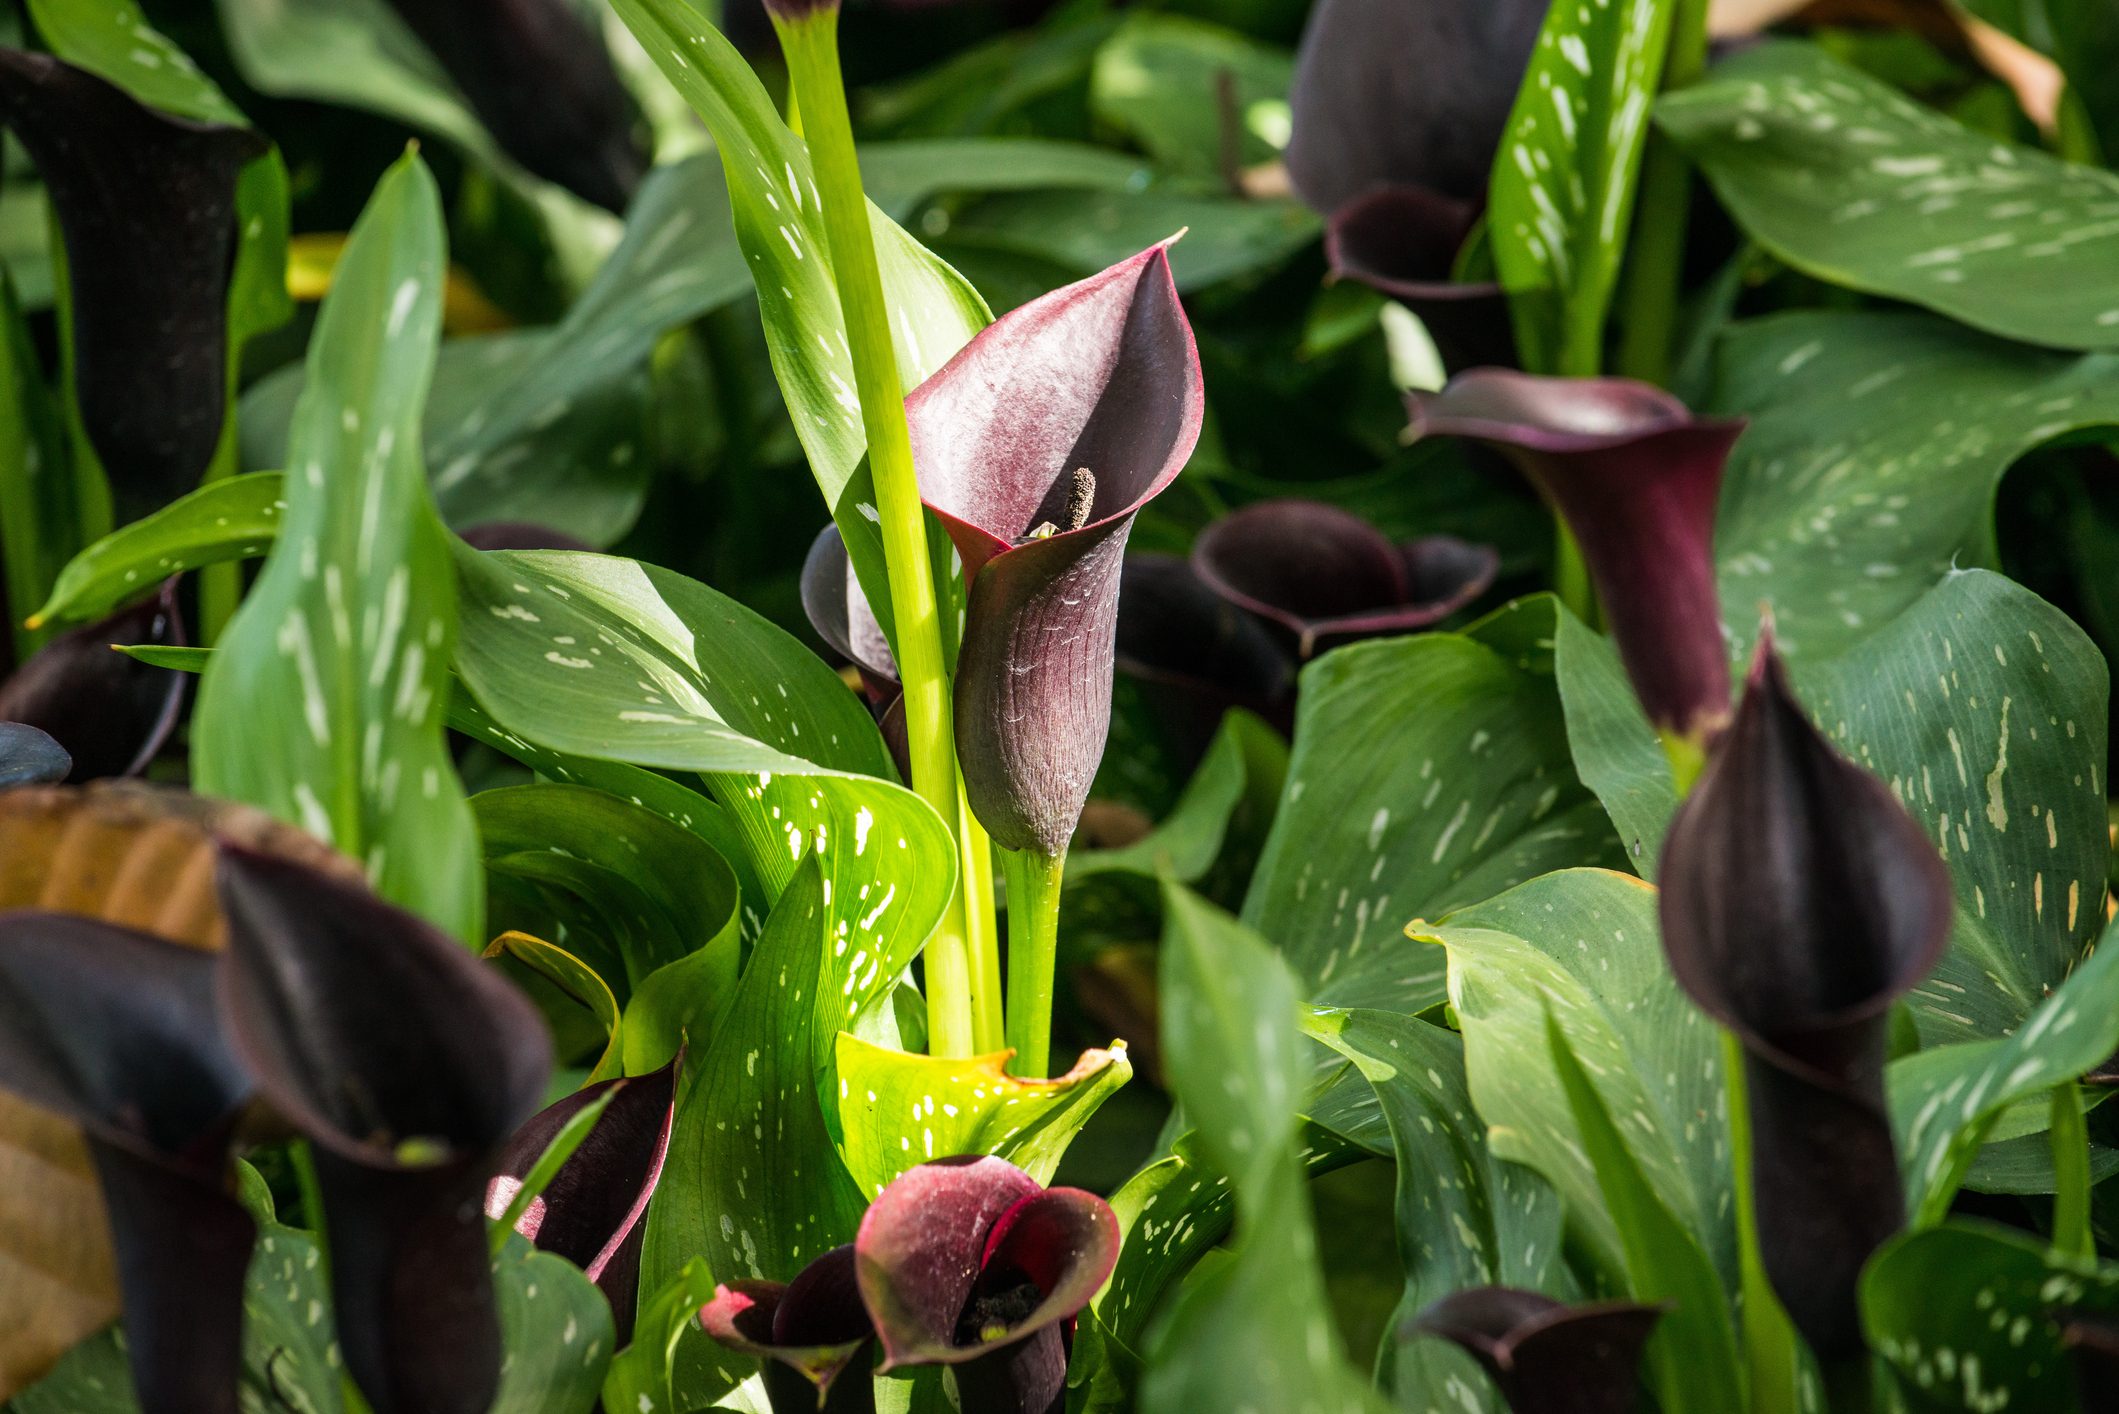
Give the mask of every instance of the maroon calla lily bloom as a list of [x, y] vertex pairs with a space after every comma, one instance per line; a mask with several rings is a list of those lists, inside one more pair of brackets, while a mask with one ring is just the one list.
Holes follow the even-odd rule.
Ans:
[[1643, 1348], [1663, 1312], [1655, 1306], [1621, 1302], [1604, 1302], [1570, 1306], [1537, 1292], [1491, 1285], [1457, 1292], [1426, 1307], [1413, 1321], [1417, 1330], [1450, 1340], [1472, 1355], [1487, 1371], [1515, 1414], [1629, 1414], [1640, 1406], [1641, 1386], [1638, 1371]]
[[773, 1414], [873, 1414], [875, 1394], [865, 1358], [876, 1336], [856, 1283], [854, 1249], [850, 1244], [829, 1251], [805, 1267], [791, 1283], [740, 1281], [717, 1286], [715, 1297], [700, 1311], [700, 1321], [707, 1334], [723, 1345], [758, 1359]]
[[1165, 243], [1014, 310], [988, 327], [906, 399], [911, 437], [923, 498], [948, 529], [964, 565], [970, 593], [955, 686], [956, 741], [970, 804], [998, 844], [1052, 856], [1063, 852], [1080, 814], [1108, 732], [1118, 595], [1124, 547], [1136, 513], [1176, 478], [1197, 443], [1205, 410], [1197, 349], [1171, 277]]
[[1427, 325], [1450, 368], [1513, 362], [1513, 342], [1505, 300], [1496, 282], [1452, 283], [1454, 261], [1484, 207], [1490, 168], [1547, 9], [1547, 0], [1323, 0], [1312, 13], [1300, 46], [1290, 96], [1292, 132], [1285, 160], [1293, 187], [1327, 222], [1327, 254], [1335, 273], [1366, 283], [1406, 303]]
[[156, 644], [182, 646], [186, 640], [172, 578], [157, 596], [54, 638], [0, 684], [0, 719], [38, 727], [62, 745], [74, 760], [70, 778], [76, 781], [141, 774], [171, 737], [188, 694], [190, 674], [150, 666], [113, 650], [113, 645]]
[[1763, 635], [1743, 700], [1670, 828], [1661, 856], [1659, 909], [1665, 951], [1680, 987], [1741, 1041], [1753, 1141], [1752, 1183], [1763, 1264], [1793, 1322], [1823, 1361], [1857, 1356], [1862, 1348], [1855, 1293], [1860, 1270], [1873, 1251], [1904, 1224], [1903, 1200], [1883, 1082], [1890, 1007], [1934, 967], [1946, 946], [1954, 904], [1948, 875], [1931, 841], [1886, 784], [1837, 752], [1795, 700], [1768, 633]]
[[501, 1353], [482, 1200], [510, 1136], [536, 1108], [552, 1063], [544, 1023], [528, 999], [449, 936], [355, 884], [291, 862], [223, 844], [217, 885], [230, 936], [220, 973], [220, 1006], [236, 1051], [274, 1109], [313, 1141], [329, 1240], [334, 1308], [346, 1367], [377, 1414], [484, 1414], [497, 1390]]
[[1678, 399], [1651, 385], [1626, 379], [1541, 377], [1500, 369], [1480, 369], [1454, 377], [1440, 392], [1407, 394], [1413, 434], [1465, 437], [1493, 446], [1523, 471], [1570, 526], [1581, 548], [1625, 667], [1651, 722], [1660, 730], [1698, 742], [1711, 737], [1728, 716], [1729, 673], [1711, 549], [1723, 464], [1746, 423], [1740, 419], [1697, 419]]
[[577, 1148], [527, 1206], [515, 1229], [539, 1248], [567, 1258], [602, 1289], [609, 1301], [620, 1346], [629, 1340], [636, 1311], [639, 1260], [645, 1233], [645, 1214], [660, 1177], [669, 1142], [681, 1054], [653, 1073], [595, 1083], [545, 1108], [518, 1129], [505, 1146], [485, 1197], [486, 1216], [501, 1219], [529, 1172], [569, 1121], [608, 1094], [612, 1099]]
[[1326, 503], [1292, 498], [1260, 502], [1224, 516], [1200, 532], [1190, 560], [1200, 580], [1222, 597], [1279, 627], [1292, 637], [1298, 657], [1306, 659], [1331, 646], [1363, 638], [1408, 632], [1432, 625], [1471, 602], [1491, 584], [1500, 563], [1495, 550], [1441, 535], [1395, 544], [1358, 516]]
[[0, 913], [0, 1085], [82, 1126], [102, 1188], [124, 1301], [127, 1354], [143, 1414], [235, 1414], [241, 1362], [244, 1284], [256, 1226], [226, 1185], [229, 1142], [250, 1083], [224, 1039], [214, 1005], [215, 960], [210, 954], [90, 918], [54, 913]]
[[1292, 730], [1296, 664], [1292, 651], [1254, 616], [1226, 600], [1202, 582], [1187, 559], [1169, 555], [1129, 555], [1124, 566], [1115, 649], [1118, 670], [1142, 684], [1159, 719], [1179, 731], [1185, 752], [1193, 761], [1206, 750], [1225, 712], [1234, 706], [1251, 710], [1286, 733]]
[[226, 296], [237, 241], [235, 191], [240, 169], [267, 150], [266, 140], [243, 128], [184, 120], [147, 107], [96, 75], [50, 56], [0, 47], [0, 117], [34, 160], [48, 190], [66, 251], [75, 344], [75, 391], [85, 432], [126, 501], [151, 510], [196, 486], [217, 445], [224, 415], [227, 360]]
[[871, 703], [881, 708], [899, 696], [902, 690], [897, 666], [887, 638], [852, 569], [842, 536], [836, 526], [827, 522], [813, 542], [800, 575], [800, 597], [806, 616], [823, 641], [858, 670]]

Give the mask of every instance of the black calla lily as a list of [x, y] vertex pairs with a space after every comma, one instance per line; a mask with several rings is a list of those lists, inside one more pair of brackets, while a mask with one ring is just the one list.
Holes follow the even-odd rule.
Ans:
[[1672, 825], [1663, 848], [1659, 907], [1665, 951], [1681, 988], [1741, 1041], [1753, 1143], [1752, 1186], [1765, 1271], [1799, 1331], [1827, 1363], [1860, 1352], [1855, 1280], [1871, 1252], [1904, 1224], [1903, 1198], [1883, 1085], [1889, 1008], [1936, 965], [1946, 944], [1953, 907], [1948, 875], [1930, 840], [1885, 784], [1841, 755], [1810, 722], [1792, 692], [1768, 632], [1763, 636], [1742, 703]]
[[127, 1354], [144, 1414], [235, 1414], [242, 1345], [244, 1281], [255, 1234], [254, 1222], [228, 1191], [229, 1140], [251, 1085], [225, 1040], [215, 1010], [215, 962], [210, 954], [90, 918], [54, 913], [0, 913], [0, 1086], [81, 1126], [103, 1190], [126, 1313]]
[[815, 1259], [790, 1282], [740, 1281], [721, 1285], [699, 1315], [706, 1334], [725, 1346], [758, 1359], [774, 1414], [874, 1414], [874, 1387], [866, 1364], [876, 1336], [856, 1283], [854, 1248], [848, 1243]]
[[359, 886], [271, 856], [224, 845], [217, 880], [230, 935], [221, 973], [221, 1006], [236, 1050], [272, 1107], [312, 1139], [325, 1210], [334, 1302], [347, 1369], [379, 1414], [484, 1414], [497, 1388], [501, 1352], [481, 1199], [509, 1138], [536, 1107], [551, 1066], [550, 1042], [534, 1005], [445, 934]]
[[1186, 557], [1142, 553], [1127, 557], [1123, 571], [1115, 649], [1117, 669], [1144, 685], [1159, 717], [1178, 729], [1192, 758], [1204, 752], [1224, 713], [1233, 706], [1251, 710], [1286, 732], [1292, 731], [1296, 662], [1290, 649], [1251, 614], [1226, 600], [1204, 584]]
[[1641, 1390], [1638, 1370], [1643, 1348], [1663, 1312], [1656, 1306], [1622, 1302], [1567, 1305], [1539, 1292], [1490, 1285], [1453, 1293], [1422, 1310], [1412, 1323], [1417, 1331], [1451, 1340], [1475, 1358], [1487, 1371], [1515, 1414], [1629, 1414], [1639, 1407]]
[[0, 118], [28, 151], [47, 187], [66, 251], [73, 326], [76, 399], [88, 438], [119, 488], [146, 510], [193, 489], [211, 459], [222, 432], [227, 379], [227, 293], [236, 245], [236, 184], [241, 168], [268, 150], [265, 140], [244, 128], [179, 118], [151, 109], [91, 72], [45, 55], [0, 47]]
[[0, 684], [0, 720], [25, 723], [40, 729], [64, 747], [73, 760], [70, 778], [76, 781], [141, 774], [166, 744], [177, 723], [189, 690], [189, 674], [153, 667], [113, 650], [114, 645], [154, 644], [181, 647], [187, 641], [172, 578], [157, 596], [54, 638]]

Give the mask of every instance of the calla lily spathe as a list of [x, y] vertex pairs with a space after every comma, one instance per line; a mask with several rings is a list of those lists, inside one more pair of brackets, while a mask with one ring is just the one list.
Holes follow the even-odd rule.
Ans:
[[1640, 1406], [1641, 1384], [1638, 1371], [1644, 1346], [1663, 1312], [1656, 1306], [1621, 1301], [1568, 1305], [1539, 1292], [1488, 1285], [1456, 1292], [1424, 1308], [1412, 1323], [1417, 1331], [1450, 1340], [1479, 1361], [1516, 1414], [1629, 1414]]

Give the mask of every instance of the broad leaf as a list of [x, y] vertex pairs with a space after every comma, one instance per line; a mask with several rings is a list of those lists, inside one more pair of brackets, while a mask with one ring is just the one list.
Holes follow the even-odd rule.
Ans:
[[438, 336], [444, 236], [438, 192], [414, 156], [386, 173], [353, 235], [309, 349], [311, 376], [296, 422], [281, 539], [203, 676], [193, 731], [194, 772], [200, 790], [259, 805], [361, 860], [381, 893], [467, 940], [480, 940], [482, 904], [474, 828], [445, 743], [443, 724], [456, 606], [447, 543], [421, 475], [417, 443], [420, 407]]
[[1221, 858], [1233, 834], [1262, 834], [1278, 800], [1288, 761], [1288, 745], [1259, 718], [1238, 708], [1225, 715], [1203, 758], [1168, 816], [1138, 840], [1112, 849], [1074, 849], [1067, 858], [1066, 882], [1070, 885], [1104, 874], [1125, 874], [1152, 881], [1164, 872], [1184, 883], [1195, 883]]
[[209, 483], [86, 547], [62, 568], [35, 617], [40, 623], [95, 619], [150, 590], [164, 578], [208, 565], [263, 555], [277, 537], [285, 505], [283, 479], [277, 472], [262, 472]]
[[1668, 40], [1673, 6], [1651, 0], [1601, 0], [1597, 3], [1551, 5], [1494, 161], [1487, 225], [1500, 281], [1510, 294], [1511, 311], [1525, 367], [1538, 372], [1597, 372], [1603, 331], [1630, 223], [1635, 183]]
[[1744, 230], [1782, 260], [1823, 280], [1927, 306], [1970, 325], [2029, 343], [2076, 349], [2119, 348], [2119, 234], [2119, 177], [1974, 132], [1807, 43], [1776, 42], [1758, 46], [1715, 67], [1708, 78], [1659, 104], [1657, 122], [1703, 169]]

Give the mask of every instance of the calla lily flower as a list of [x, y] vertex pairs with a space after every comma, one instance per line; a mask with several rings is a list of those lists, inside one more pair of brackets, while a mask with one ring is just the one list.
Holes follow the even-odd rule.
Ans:
[[1413, 631], [1434, 624], [1469, 603], [1491, 584], [1500, 563], [1494, 549], [1439, 535], [1396, 545], [1361, 518], [1327, 503], [1292, 498], [1260, 502], [1222, 517], [1200, 533], [1190, 559], [1199, 579], [1217, 594], [1281, 629], [1304, 660], [1329, 647], [1363, 638]]
[[881, 625], [851, 568], [843, 538], [835, 525], [827, 523], [813, 542], [801, 572], [799, 591], [805, 613], [820, 638], [858, 671], [871, 704], [881, 708], [897, 698], [902, 691], [897, 664]]
[[1063, 1404], [1068, 1340], [1073, 1318], [1105, 1282], [1116, 1262], [1121, 1239], [1117, 1220], [1104, 1200], [1076, 1189], [1044, 1187], [1004, 1159], [965, 1156], [918, 1165], [887, 1186], [864, 1216], [854, 1244], [858, 1287], [881, 1340], [885, 1369], [931, 1363], [954, 1365], [963, 1414], [1045, 1414]]
[[921, 494], [955, 541], [971, 589], [955, 685], [955, 733], [968, 799], [997, 844], [1051, 857], [1063, 853], [1086, 798], [1108, 731], [1117, 610], [1124, 547], [1136, 513], [1175, 479], [1196, 445], [1205, 411], [1198, 351], [1172, 281], [1165, 242], [1085, 280], [1047, 294], [996, 320], [906, 399]]
[[0, 719], [37, 726], [63, 746], [72, 758], [71, 779], [78, 780], [141, 774], [166, 744], [179, 719], [189, 688], [189, 674], [150, 666], [113, 650], [113, 645], [156, 644], [182, 646], [186, 640], [172, 579], [151, 599], [54, 638], [0, 684]]
[[567, 1122], [609, 1093], [611, 1100], [579, 1146], [526, 1207], [515, 1230], [539, 1248], [566, 1257], [602, 1288], [610, 1304], [620, 1346], [629, 1339], [635, 1314], [640, 1253], [646, 1230], [644, 1216], [660, 1177], [669, 1142], [680, 1057], [647, 1075], [598, 1082], [544, 1109], [517, 1130], [506, 1146], [485, 1194], [486, 1216], [501, 1219], [530, 1171]]
[[1440, 392], [1407, 394], [1413, 434], [1466, 437], [1493, 446], [1523, 471], [1566, 521], [1580, 545], [1628, 675], [1653, 725], [1666, 733], [1702, 744], [1727, 720], [1730, 679], [1716, 588], [1711, 540], [1725, 458], [1745, 425], [1741, 419], [1697, 419], [1679, 400], [1652, 385], [1619, 378], [1555, 378], [1482, 368], [1453, 378]]
[[127, 1318], [127, 1354], [144, 1414], [235, 1414], [241, 1357], [244, 1282], [256, 1227], [229, 1192], [226, 1172], [230, 1138], [251, 1084], [224, 1040], [215, 1007], [213, 956], [94, 919], [59, 913], [0, 913], [0, 1086], [81, 1126], [101, 1182]]
[[1203, 583], [1188, 559], [1168, 555], [1129, 555], [1123, 571], [1115, 649], [1118, 670], [1146, 685], [1159, 717], [1181, 729], [1193, 757], [1205, 751], [1225, 712], [1233, 706], [1251, 710], [1286, 732], [1292, 730], [1296, 664], [1293, 654], [1258, 618], [1227, 600]]
[[29, 153], [46, 185], [66, 250], [73, 325], [76, 397], [87, 436], [119, 487], [144, 507], [156, 507], [195, 487], [220, 438], [226, 398], [227, 351], [226, 298], [236, 241], [235, 187], [240, 169], [267, 150], [266, 141], [246, 129], [173, 117], [148, 107], [94, 74], [46, 55], [0, 47], [0, 118]]
[[1856, 1278], [1869, 1255], [1904, 1223], [1903, 1201], [1883, 1083], [1889, 1008], [1936, 965], [1946, 944], [1952, 912], [1950, 879], [1930, 840], [1883, 782], [1839, 754], [1809, 720], [1793, 695], [1768, 633], [1763, 636], [1743, 701], [1671, 826], [1663, 849], [1659, 908], [1665, 950], [1680, 987], [1741, 1041], [1753, 1143], [1752, 1183], [1764, 1269], [1793, 1321], [1823, 1361], [1852, 1356], [1862, 1348], [1855, 1296]]
[[453, 939], [361, 887], [268, 855], [224, 845], [217, 880], [230, 935], [221, 976], [221, 1007], [237, 1053], [274, 1109], [313, 1140], [332, 1260], [332, 1291], [346, 1367], [378, 1414], [484, 1414], [498, 1386], [500, 1351], [482, 1200], [509, 1138], [536, 1107], [551, 1066], [550, 1044], [535, 1006]]
[[501, 148], [524, 168], [611, 212], [622, 212], [649, 165], [626, 90], [598, 34], [568, 0], [391, 0], [392, 7], [430, 50]]
[[1570, 1306], [1535, 1291], [1489, 1285], [1457, 1292], [1425, 1308], [1412, 1323], [1417, 1331], [1448, 1339], [1468, 1352], [1483, 1366], [1515, 1414], [1629, 1414], [1640, 1405], [1639, 1366], [1643, 1348], [1663, 1312], [1656, 1306], [1622, 1302], [1604, 1302]]
[[46, 784], [64, 780], [73, 770], [73, 759], [56, 740], [37, 727], [18, 722], [0, 721], [0, 790], [27, 785]]
[[700, 1323], [710, 1337], [727, 1347], [758, 1359], [773, 1414], [874, 1414], [874, 1390], [865, 1359], [876, 1335], [856, 1284], [854, 1248], [849, 1244], [834, 1249], [810, 1263], [789, 1283], [742, 1281], [717, 1286], [715, 1297], [700, 1312]]
[[1452, 266], [1484, 207], [1490, 169], [1547, 8], [1547, 0], [1323, 0], [1312, 13], [1299, 49], [1290, 97], [1292, 131], [1285, 159], [1291, 183], [1305, 202], [1327, 220], [1326, 252], [1335, 274], [1371, 285], [1406, 304], [1425, 321], [1450, 368], [1514, 361], [1506, 299], [1494, 282], [1453, 283]]

